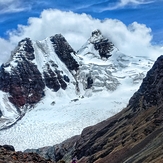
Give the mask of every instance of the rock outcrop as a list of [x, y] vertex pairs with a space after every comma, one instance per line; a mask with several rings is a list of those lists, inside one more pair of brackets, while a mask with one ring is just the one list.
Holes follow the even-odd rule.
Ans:
[[129, 105], [139, 108], [140, 106], [144, 109], [145, 109], [152, 106], [158, 106], [162, 104], [163, 98], [163, 62], [163, 56], [160, 56], [155, 63], [150, 71], [149, 70], [146, 76], [143, 80], [143, 82], [140, 87], [139, 89], [133, 96], [130, 100]]
[[60, 34], [56, 34], [55, 36], [51, 37], [51, 39], [50, 39], [52, 43], [56, 53], [61, 60], [63, 62], [64, 62], [67, 67], [71, 72], [73, 70], [77, 71], [79, 69], [79, 65], [75, 59], [73, 58], [71, 54], [74, 54], [75, 56], [76, 53], [72, 48], [67, 42], [65, 38]]
[[99, 30], [94, 31], [92, 33], [92, 38], [91, 36], [92, 40], [91, 38], [90, 41], [94, 46], [95, 50], [96, 50], [100, 53], [98, 54], [102, 57], [101, 58], [105, 57], [103, 58], [109, 58], [111, 55], [112, 50], [113, 52], [114, 47], [113, 43], [111, 41], [110, 42], [108, 38], [104, 38], [102, 35], [101, 31]]
[[49, 146], [37, 149], [27, 149], [23, 152], [28, 153], [36, 153], [43, 157], [47, 159], [51, 159], [57, 162], [61, 161], [62, 160], [66, 160], [66, 162], [71, 162], [72, 157], [71, 155], [72, 153], [75, 149], [75, 144], [77, 140], [78, 140], [80, 136], [78, 136], [78, 135], [68, 139], [60, 144], [57, 144], [53, 146]]
[[63, 75], [63, 72], [58, 70], [57, 67], [58, 67], [56, 64], [56, 67], [52, 65], [51, 66], [55, 67], [55, 68], [54, 72], [50, 67], [49, 63], [47, 63], [44, 69], [43, 75], [44, 77], [44, 79], [46, 86], [56, 92], [61, 88], [64, 90], [65, 90], [67, 86], [66, 82], [69, 82], [70, 79], [67, 77], [69, 76]]

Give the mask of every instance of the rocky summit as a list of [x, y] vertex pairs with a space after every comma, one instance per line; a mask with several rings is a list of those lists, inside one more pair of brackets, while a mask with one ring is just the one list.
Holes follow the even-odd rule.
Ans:
[[53, 146], [39, 149], [35, 150], [27, 150], [27, 152], [35, 152], [47, 158], [52, 158], [57, 161], [62, 160], [69, 162], [73, 156], [77, 156], [78, 160], [78, 163], [139, 163], [159, 163], [163, 162], [163, 112], [162, 93], [163, 67], [163, 56], [160, 56], [147, 74], [138, 90], [131, 98], [127, 107], [117, 114], [112, 117], [93, 126], [88, 127], [84, 129], [80, 135], [71, 138], [67, 140], [60, 144]]

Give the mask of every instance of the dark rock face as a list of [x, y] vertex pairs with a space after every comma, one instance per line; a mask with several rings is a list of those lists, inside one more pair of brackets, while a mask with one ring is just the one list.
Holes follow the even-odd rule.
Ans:
[[0, 162], [3, 163], [21, 163], [25, 162], [36, 163], [40, 162], [41, 163], [56, 163], [50, 160], [51, 159], [46, 159], [39, 156], [39, 155], [35, 153], [31, 153], [15, 152], [15, 151], [13, 146], [3, 145], [5, 146], [0, 146]]
[[38, 70], [36, 66], [37, 65], [35, 65], [29, 61], [24, 59], [22, 62], [18, 62], [16, 67], [14, 67], [12, 68], [10, 73], [4, 70], [8, 67], [8, 65], [4, 66], [4, 65], [1, 66], [0, 75], [0, 89], [6, 92], [9, 92], [10, 94], [9, 100], [18, 108], [25, 105], [26, 104], [32, 104], [36, 103], [43, 97], [44, 89], [45, 85], [42, 79], [41, 74]]
[[15, 148], [11, 145], [2, 145], [4, 146], [0, 146], [1, 147], [2, 147], [7, 150], [11, 151], [15, 151]]
[[93, 80], [90, 75], [87, 79], [87, 87], [86, 88], [88, 89], [92, 87], [93, 83]]
[[79, 69], [79, 65], [75, 59], [71, 56], [71, 53], [75, 54], [75, 52], [67, 42], [65, 38], [61, 35], [59, 34], [54, 35], [56, 36], [51, 37], [51, 42], [53, 43], [54, 49], [59, 58], [60, 58], [62, 62], [64, 62], [67, 67], [70, 71], [74, 70], [77, 71]]
[[2, 113], [0, 109], [0, 118], [2, 115]]
[[[114, 47], [113, 43], [109, 41], [109, 39], [103, 37], [99, 40], [91, 43], [95, 44], [94, 45], [95, 50], [99, 50], [98, 51], [102, 59], [103, 57], [105, 58], [109, 58], [111, 56], [110, 52], [113, 51], [113, 47]], [[92, 37], [96, 36], [101, 35], [101, 34], [100, 30], [95, 30], [97, 31], [92, 32]]]
[[49, 64], [47, 62], [46, 67], [46, 68], [43, 73], [44, 77], [44, 81], [45, 81], [47, 87], [48, 87], [56, 92], [61, 88], [64, 90], [68, 87], [67, 86], [66, 82], [68, 82], [71, 80], [67, 77], [69, 76], [63, 75], [63, 72], [58, 70], [56, 65], [55, 71], [54, 71], [51, 69]]
[[[18, 47], [17, 52], [19, 52], [22, 58], [23, 57], [24, 57], [28, 59], [28, 60], [32, 60], [35, 59], [34, 53], [34, 49], [32, 45], [32, 40], [31, 42], [30, 38], [26, 38], [24, 39], [18, 43], [18, 45], [17, 49]], [[23, 49], [19, 48], [23, 45]], [[23, 51], [23, 56], [22, 54]]]
[[[27, 105], [35, 104], [36, 103], [43, 97], [44, 91], [43, 91], [45, 86], [44, 82], [43, 82], [41, 74], [37, 68], [37, 66], [30, 61], [35, 58], [34, 53], [34, 48], [33, 48], [31, 40], [27, 38], [18, 43], [18, 45], [11, 57], [11, 58], [16, 66], [14, 66], [9, 62], [5, 64], [2, 65], [0, 69], [0, 89], [5, 92], [9, 92], [10, 95], [9, 100], [17, 107], [19, 112], [21, 113], [20, 107]], [[6, 70], [9, 69], [11, 70]]]

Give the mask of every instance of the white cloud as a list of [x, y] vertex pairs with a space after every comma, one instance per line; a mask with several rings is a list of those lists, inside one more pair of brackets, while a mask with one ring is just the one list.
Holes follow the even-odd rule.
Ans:
[[0, 0], [0, 5], [2, 5], [10, 3], [16, 1], [14, 0]]
[[[41, 14], [39, 18], [37, 17], [29, 18], [27, 26], [19, 25], [17, 30], [9, 32], [9, 41], [10, 42], [1, 39], [1, 43], [2, 42], [8, 46], [9, 43], [13, 46], [15, 43], [15, 45], [22, 39], [29, 36], [33, 40], [41, 40], [46, 38], [46, 37], [54, 35], [60, 33], [65, 37], [73, 48], [77, 50], [84, 44], [91, 35], [91, 32], [96, 29], [100, 29], [104, 35], [111, 39], [113, 42], [119, 49], [122, 52], [129, 55], [141, 56], [148, 56], [155, 59], [161, 54], [161, 50], [163, 54], [163, 50], [159, 47], [151, 45], [152, 36], [151, 33], [151, 29], [146, 27], [145, 25], [134, 22], [131, 25], [127, 26], [120, 21], [111, 19], [107, 19], [104, 21], [100, 21], [99, 19], [95, 19], [88, 15], [84, 14], [78, 14], [71, 12], [63, 12], [58, 10], [54, 10], [50, 9], [51, 10], [44, 10]], [[6, 47], [1, 45], [1, 55], [6, 54]]]
[[3, 63], [7, 62], [9, 59], [11, 52], [14, 48], [14, 45], [10, 42], [1, 38], [0, 39], [0, 50], [1, 48], [0, 57], [0, 65]]
[[30, 9], [30, 5], [26, 5], [26, 2], [24, 6], [24, 2], [23, 4], [20, 0], [0, 0], [0, 14], [13, 13], [19, 12], [23, 11], [28, 10]]
[[152, 0], [121, 0], [117, 3], [116, 3], [112, 6], [108, 6], [101, 9], [100, 12], [101, 12], [109, 10], [116, 10], [117, 9], [127, 7], [125, 6], [129, 5], [133, 7], [140, 5], [152, 3], [155, 1]]
[[120, 0], [120, 3], [118, 5], [119, 7], [123, 7], [129, 4], [134, 5], [139, 5], [152, 3], [155, 1], [152, 0]]

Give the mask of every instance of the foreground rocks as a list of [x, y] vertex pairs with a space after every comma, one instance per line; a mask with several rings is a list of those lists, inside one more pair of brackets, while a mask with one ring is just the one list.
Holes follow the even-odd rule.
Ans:
[[39, 156], [39, 155], [35, 153], [31, 153], [15, 152], [15, 151], [13, 146], [3, 145], [5, 146], [0, 146], [0, 163], [39, 163], [37, 162], [42, 163], [55, 163], [53, 160], [52, 162], [49, 158], [48, 160], [44, 158]]

